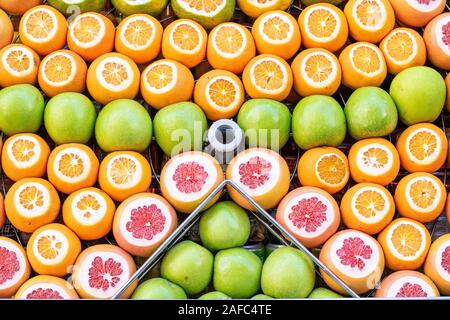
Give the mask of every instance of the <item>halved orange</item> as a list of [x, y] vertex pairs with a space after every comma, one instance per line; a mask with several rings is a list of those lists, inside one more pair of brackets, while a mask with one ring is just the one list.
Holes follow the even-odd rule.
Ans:
[[389, 275], [383, 279], [376, 291], [375, 297], [380, 298], [416, 298], [435, 297], [439, 296], [438, 290], [432, 280], [422, 273], [415, 271], [398, 271]]
[[71, 272], [72, 266], [81, 251], [81, 242], [74, 232], [64, 225], [56, 223], [52, 223], [41, 227], [32, 233], [27, 245], [27, 255], [32, 268], [36, 273], [41, 274], [57, 276], [62, 277]]
[[138, 93], [140, 80], [140, 72], [135, 62], [123, 54], [117, 53], [107, 53], [94, 60], [90, 66], [87, 73], [87, 88], [90, 94], [95, 100], [104, 105], [114, 100], [121, 99], [134, 99]]
[[[160, 180], [161, 192], [164, 197], [177, 211], [189, 214], [221, 183], [224, 177], [222, 169], [216, 159], [206, 153], [195, 151], [190, 151], [179, 154], [171, 158], [164, 166], [161, 172]], [[206, 209], [214, 204], [220, 198], [220, 192], [202, 209]]]
[[229, 71], [238, 74], [242, 72], [247, 64], [256, 54], [255, 44], [251, 33], [247, 28], [239, 24], [231, 22], [227, 22], [218, 25], [209, 34], [207, 50], [207, 58], [210, 65], [215, 69], [220, 69]]
[[303, 9], [298, 19], [299, 26], [301, 31], [303, 45], [307, 48], [322, 48], [334, 52], [342, 48], [346, 43], [348, 36], [348, 26], [346, 18], [343, 12], [336, 6], [326, 3], [317, 3]]
[[59, 11], [48, 5], [41, 5], [32, 8], [23, 15], [20, 21], [19, 29], [20, 39], [22, 43], [32, 48], [40, 55], [44, 56], [50, 53], [63, 48], [66, 43], [67, 27], [67, 23], [65, 18]]
[[316, 48], [304, 50], [295, 58], [291, 65], [294, 82], [294, 88], [298, 94], [302, 96], [319, 95], [326, 95], [331, 96], [337, 91], [341, 83], [342, 75], [341, 67], [338, 59], [334, 54], [324, 49]]
[[448, 151], [448, 140], [444, 132], [440, 128], [433, 124], [429, 123], [420, 123], [408, 127], [398, 138], [396, 146], [399, 153], [402, 167], [411, 172], [417, 172], [419, 171], [432, 173], [440, 169], [445, 163]]
[[352, 145], [348, 155], [350, 171], [352, 179], [359, 183], [364, 182], [370, 182], [379, 184], [385, 186], [394, 181], [398, 174], [400, 169], [400, 157], [394, 145], [389, 141], [383, 138], [371, 138], [360, 140]]
[[347, 158], [343, 152], [336, 148], [330, 147], [318, 147], [307, 150], [301, 157], [298, 164], [298, 176], [300, 183], [304, 186], [312, 186], [320, 188], [332, 194], [336, 193], [343, 189], [347, 183], [350, 177], [348, 162]]
[[[12, 42], [14, 34], [14, 27], [11, 20], [7, 14], [7, 13], [0, 9], [0, 49], [8, 45]], [[0, 4], [1, 7], [3, 7], [3, 4]]]
[[309, 248], [314, 248], [321, 245], [337, 231], [340, 223], [340, 213], [338, 205], [336, 201], [330, 194], [323, 190], [315, 187], [301, 187], [292, 191], [285, 196], [278, 206], [276, 214], [276, 220], [304, 245]]
[[72, 143], [74, 144], [66, 144], [59, 146], [52, 151], [48, 159], [47, 172], [49, 181], [60, 191], [64, 193], [69, 194], [80, 189], [93, 186], [97, 180], [97, 175], [99, 167], [99, 162], [93, 150], [86, 146], [87, 145]]
[[4, 194], [0, 193], [0, 229], [3, 228], [6, 218], [5, 212], [4, 201], [3, 195]]
[[62, 210], [63, 219], [66, 226], [76, 233], [79, 238], [83, 240], [94, 240], [99, 239], [105, 236], [110, 232], [116, 207], [113, 201], [106, 193], [99, 189], [95, 188], [85, 188], [72, 193], [64, 202]]
[[366, 233], [372, 235], [376, 234], [383, 230], [393, 219], [395, 212], [395, 206], [394, 199], [389, 191], [382, 186], [372, 183], [360, 183], [350, 188], [344, 195], [341, 201], [340, 207], [343, 221], [346, 226], [351, 229], [355, 229]]
[[393, 270], [415, 270], [422, 266], [424, 262], [429, 249], [431, 240], [429, 231], [427, 229], [423, 224], [414, 220], [406, 218], [398, 218], [393, 221], [379, 234], [378, 239], [383, 249], [386, 260], [386, 266]]
[[426, 63], [427, 53], [425, 43], [420, 34], [415, 30], [408, 28], [396, 28], [387, 35], [380, 44], [380, 48], [384, 55], [386, 61], [388, 72], [395, 75], [405, 69], [416, 66], [422, 66]]
[[19, 243], [7, 237], [0, 236], [0, 298], [9, 298], [13, 296], [19, 288], [30, 276], [31, 270], [25, 251]]
[[157, 57], [160, 51], [161, 47], [163, 28], [160, 22], [152, 16], [145, 14], [134, 14], [123, 19], [117, 27], [115, 41], [115, 47], [116, 51], [128, 56], [138, 64], [148, 63], [149, 62]]
[[190, 68], [197, 66], [206, 56], [207, 42], [208, 35], [203, 27], [195, 21], [187, 19], [178, 19], [168, 25], [164, 30], [162, 41], [162, 55], [167, 59], [171, 59], [179, 62]]
[[242, 80], [247, 94], [252, 98], [267, 98], [282, 101], [288, 96], [292, 88], [293, 80], [292, 70], [285, 60], [275, 55], [269, 54], [262, 54], [252, 59], [245, 68], [242, 76]]
[[397, 19], [404, 24], [414, 27], [423, 27], [427, 25], [432, 19], [444, 11], [446, 3], [446, 0], [389, 0], [395, 12], [396, 18]]
[[365, 41], [373, 43], [378, 43], [394, 28], [395, 22], [395, 16], [393, 8], [388, 0], [349, 0], [344, 8], [344, 12], [348, 22], [350, 34], [356, 41]]
[[279, 10], [273, 10], [263, 14], [256, 19], [252, 27], [252, 33], [255, 40], [256, 47], [259, 54], [273, 54], [287, 60], [296, 54], [300, 47], [301, 43], [301, 33], [297, 22], [293, 16], [286, 12]]
[[17, 134], [8, 138], [4, 144], [1, 159], [2, 167], [5, 174], [13, 181], [17, 181], [23, 178], [34, 177], [41, 177], [45, 175], [47, 166], [47, 161], [50, 153], [50, 149], [47, 143], [38, 135], [30, 133], [25, 133], [21, 134]]
[[444, 183], [438, 178], [430, 173], [420, 172], [415, 172], [417, 173], [409, 174], [400, 180], [395, 191], [395, 200], [398, 212], [402, 216], [416, 220], [424, 223], [432, 221], [438, 217], [443, 212], [446, 201], [446, 189]]
[[366, 86], [374, 86], [379, 87], [385, 79], [387, 74], [387, 68], [385, 59], [380, 49], [376, 46], [367, 42], [356, 42], [346, 47], [340, 54], [339, 59], [342, 69], [342, 81], [344, 85], [352, 89], [355, 89]]
[[54, 187], [48, 181], [38, 178], [25, 178], [15, 183], [8, 191], [5, 198], [5, 209], [7, 217], [13, 226], [20, 231], [28, 233], [32, 233], [41, 226], [51, 223], [55, 220], [59, 212], [60, 206], [60, 199], [58, 194]]
[[150, 64], [142, 73], [140, 87], [143, 98], [150, 106], [156, 109], [160, 109], [168, 105], [180, 102], [191, 100], [194, 88], [194, 78], [190, 70], [184, 65], [174, 60], [165, 59], [161, 59]]
[[[136, 265], [132, 257], [126, 252], [118, 246], [105, 244], [107, 245], [94, 245], [84, 250], [78, 257], [73, 269], [72, 280], [75, 288], [81, 298], [98, 299], [109, 299], [115, 295], [126, 283], [136, 271]], [[131, 296], [137, 285], [138, 281], [136, 279], [128, 288], [121, 297], [126, 299]]]
[[82, 93], [85, 89], [87, 70], [87, 66], [83, 59], [79, 55], [72, 51], [68, 50], [59, 50], [48, 55], [43, 59], [39, 69], [38, 79], [40, 88], [42, 89], [47, 96], [51, 97], [64, 92], [75, 92]]
[[38, 70], [40, 62], [40, 58], [34, 50], [27, 46], [22, 44], [12, 44], [4, 47], [0, 52], [0, 87], [6, 87], [18, 84], [30, 84], [35, 85], [37, 82]]
[[450, 71], [450, 38], [449, 34], [450, 24], [450, 12], [446, 12], [441, 14], [436, 17], [430, 22], [427, 25], [423, 34], [424, 40], [427, 48], [428, 58], [434, 66], [445, 70]]
[[44, 275], [39, 275], [30, 279], [23, 284], [17, 292], [14, 299], [42, 299], [46, 300], [59, 299], [79, 299], [78, 295], [73, 287], [70, 283], [63, 279], [54, 276]]
[[146, 158], [137, 152], [131, 151], [120, 151], [111, 153], [102, 160], [99, 172], [99, 179], [100, 188], [108, 194], [113, 199], [120, 202], [133, 195], [147, 190], [151, 183], [152, 177], [150, 165]]
[[99, 13], [93, 12], [88, 12], [77, 15], [70, 23], [67, 36], [67, 41], [69, 49], [80, 55], [85, 60], [89, 62], [104, 54], [111, 52], [114, 48], [115, 28], [110, 19]]
[[222, 70], [211, 70], [200, 77], [196, 83], [194, 93], [194, 102], [202, 108], [209, 120], [216, 120], [230, 118], [236, 115], [245, 100], [245, 92], [244, 87], [240, 79], [234, 74], [228, 71]]
[[431, 246], [425, 262], [424, 269], [425, 274], [430, 277], [439, 289], [442, 295], [450, 295], [450, 234], [444, 234], [438, 238], [433, 242]]
[[252, 18], [257, 18], [262, 14], [269, 11], [276, 10], [286, 10], [292, 4], [292, 0], [236, 0], [237, 4], [242, 12], [246, 15]]

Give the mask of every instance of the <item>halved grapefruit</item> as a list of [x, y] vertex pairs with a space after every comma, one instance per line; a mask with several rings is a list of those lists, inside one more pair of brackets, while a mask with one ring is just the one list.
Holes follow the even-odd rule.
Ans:
[[443, 12], [446, 4], [446, 0], [389, 0], [394, 10], [396, 18], [401, 22], [407, 25], [414, 27], [422, 27], [426, 25], [431, 20], [436, 16]]
[[[327, 267], [345, 283], [358, 294], [364, 293], [374, 288], [380, 280], [384, 270], [385, 262], [382, 248], [378, 242], [370, 236], [357, 230], [347, 229], [337, 233], [328, 240], [322, 248], [319, 258]], [[328, 286], [332, 289], [342, 294], [347, 294], [345, 290], [321, 270], [321, 275]]]
[[[160, 182], [161, 184], [161, 191], [163, 195], [174, 207], [177, 210], [184, 213], [191, 213], [222, 181], [224, 177], [222, 170], [216, 159], [205, 153], [196, 151], [182, 153], [171, 158], [162, 169]], [[219, 192], [207, 205], [204, 209], [206, 209], [215, 203], [221, 197]]]
[[425, 43], [427, 47], [428, 57], [433, 64], [434, 65], [439, 68], [447, 70], [450, 70], [450, 12], [446, 12], [434, 18], [427, 26], [423, 35]]
[[330, 194], [323, 190], [315, 187], [302, 187], [294, 190], [285, 196], [278, 206], [276, 217], [277, 221], [287, 229], [290, 233], [307, 247], [312, 248], [320, 246], [337, 231], [340, 223], [340, 214], [338, 205], [336, 201]]
[[124, 201], [117, 209], [114, 219], [113, 229], [114, 237], [120, 247], [135, 256], [146, 257], [150, 256], [167, 238], [175, 229], [177, 225], [177, 216], [175, 211], [169, 203], [159, 195], [150, 193], [141, 193], [133, 196]]
[[384, 278], [383, 280], [377, 289], [375, 297], [380, 298], [418, 298], [435, 297], [439, 296], [439, 292], [432, 280], [422, 273], [415, 271], [397, 271]]
[[32, 300], [41, 299], [48, 300], [59, 299], [79, 299], [78, 295], [72, 285], [68, 282], [63, 279], [54, 276], [44, 275], [39, 275], [30, 279], [23, 284], [17, 292], [14, 299], [34, 299]]
[[14, 295], [21, 285], [29, 278], [31, 270], [24, 250], [20, 244], [9, 238], [0, 236], [0, 298], [8, 298]]
[[[136, 270], [136, 266], [132, 257], [126, 252], [118, 246], [106, 244], [108, 245], [94, 245], [84, 250], [79, 256], [73, 269], [72, 280], [75, 288], [81, 298], [100, 299], [108, 299], [115, 295], [127, 282]], [[137, 280], [122, 294], [121, 298], [126, 298], [130, 297], [137, 285]]]
[[439, 289], [440, 293], [444, 295], [450, 295], [450, 234], [445, 234], [440, 237], [433, 242], [431, 246], [425, 262], [424, 269], [425, 274], [430, 277]]
[[[286, 162], [277, 152], [263, 148], [251, 148], [239, 153], [229, 164], [226, 173], [226, 177], [234, 182], [246, 191], [259, 205], [265, 209], [274, 208], [286, 194], [288, 192], [290, 183], [290, 175], [288, 166]], [[256, 210], [253, 206], [231, 186], [227, 186], [228, 191], [232, 199], [242, 207], [251, 210]]]

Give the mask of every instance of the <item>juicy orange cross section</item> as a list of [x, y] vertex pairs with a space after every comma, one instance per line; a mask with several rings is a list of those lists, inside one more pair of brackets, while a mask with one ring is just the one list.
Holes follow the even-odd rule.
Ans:
[[86, 211], [82, 214], [85, 218], [89, 218], [94, 214], [90, 211], [97, 211], [100, 209], [100, 205], [95, 197], [91, 195], [86, 195], [78, 201], [77, 205], [77, 209], [81, 211]]
[[367, 218], [370, 218], [376, 216], [378, 212], [382, 211], [385, 207], [385, 201], [380, 193], [373, 190], [366, 190], [359, 195], [356, 199], [355, 204], [356, 210], [357, 208], [358, 213]]
[[264, 23], [263, 30], [264, 34], [265, 34], [270, 38], [274, 40], [281, 40], [286, 39], [290, 30], [290, 25], [281, 18], [277, 16], [273, 16], [275, 17], [270, 18]]
[[365, 0], [359, 4], [356, 10], [357, 17], [363, 25], [371, 27], [376, 26], [383, 17], [382, 9], [379, 4], [377, 0]]
[[317, 171], [319, 178], [329, 184], [338, 184], [342, 182], [345, 177], [346, 172], [344, 163], [342, 159], [335, 155], [329, 155], [321, 158], [317, 166]]
[[215, 11], [217, 7], [221, 5], [225, 0], [180, 0], [183, 2], [189, 5], [190, 8], [200, 11], [204, 11], [208, 13], [213, 12]]
[[44, 197], [42, 191], [38, 190], [35, 186], [30, 186], [25, 188], [21, 191], [19, 195], [20, 203], [23, 207], [24, 208], [28, 210], [32, 210], [36, 207], [42, 207], [44, 204]]
[[28, 18], [26, 22], [26, 28], [28, 33], [33, 37], [39, 39], [43, 39], [47, 37], [55, 26], [53, 20], [51, 16], [48, 12], [41, 10], [32, 13]]
[[236, 27], [229, 26], [225, 26], [220, 28], [215, 37], [215, 43], [220, 49], [222, 51], [229, 54], [232, 54], [238, 51], [242, 47], [244, 43], [244, 39], [242, 35]]
[[109, 62], [105, 64], [104, 69], [102, 73], [104, 79], [107, 83], [112, 84], [116, 86], [120, 85], [122, 82], [128, 79], [128, 75], [127, 68], [122, 64], [115, 62]]
[[83, 161], [80, 156], [77, 155], [72, 153], [67, 153], [63, 155], [62, 155], [61, 159], [60, 159], [58, 168], [59, 172], [68, 177], [74, 178], [82, 175], [85, 169], [85, 167]]
[[43, 236], [38, 239], [37, 243], [37, 247], [38, 251], [43, 258], [48, 259], [54, 259], [59, 255], [59, 251], [62, 247], [62, 243], [59, 241], [57, 239], [54, 235], [50, 236], [46, 235], [48, 236]]
[[435, 153], [437, 146], [437, 141], [436, 136], [426, 131], [420, 131], [413, 135], [410, 141], [409, 148], [410, 152], [414, 155], [414, 157], [420, 160], [423, 160]]
[[310, 56], [306, 62], [305, 71], [309, 78], [315, 82], [319, 83], [327, 80], [333, 71], [333, 66], [331, 61], [321, 54], [320, 54]]
[[133, 46], [140, 47], [146, 45], [148, 40], [152, 37], [153, 33], [153, 29], [152, 25], [143, 20], [139, 19], [134, 21], [130, 22], [127, 28], [124, 33], [125, 38], [129, 44], [132, 44]]
[[376, 168], [381, 168], [386, 166], [388, 162], [388, 155], [386, 151], [380, 148], [372, 147], [363, 153], [363, 161], [365, 166]]
[[96, 18], [90, 16], [86, 16], [80, 18], [77, 23], [74, 27], [73, 32], [78, 41], [85, 43], [93, 42], [98, 36], [101, 30], [101, 26]]
[[133, 160], [126, 158], [119, 158], [114, 160], [111, 166], [111, 177], [113, 181], [117, 184], [125, 184], [129, 183], [132, 179], [137, 170], [137, 165]]
[[402, 61], [406, 60], [414, 54], [413, 45], [414, 47], [414, 41], [408, 33], [399, 31], [397, 32], [389, 38], [386, 45], [388, 50], [387, 50], [390, 56], [397, 61]]
[[151, 68], [147, 74], [147, 83], [151, 86], [157, 89], [161, 89], [169, 85], [173, 80], [173, 70], [171, 66], [164, 64], [159, 64]]
[[190, 25], [185, 23], [181, 23], [175, 27], [173, 35], [173, 40], [176, 46], [184, 50], [190, 51], [196, 48], [200, 41], [200, 36], [198, 31], [194, 27]]
[[35, 145], [32, 141], [23, 139], [17, 139], [12, 146], [12, 153], [14, 157], [15, 160], [19, 162], [26, 162], [30, 160], [35, 154]]
[[423, 240], [421, 234], [419, 230], [413, 226], [408, 224], [402, 224], [395, 228], [392, 234], [391, 240], [393, 245], [397, 251], [401, 254], [406, 257], [414, 256], [420, 248]]
[[412, 184], [410, 190], [409, 195], [410, 197], [418, 207], [425, 209], [427, 208], [434, 203], [433, 202], [437, 195], [437, 190], [431, 181], [425, 180], [418, 180]]
[[70, 76], [72, 72], [72, 64], [71, 60], [67, 57], [63, 55], [56, 55], [48, 60], [45, 66], [44, 72], [48, 79], [54, 82], [62, 82], [67, 80]]
[[334, 16], [328, 10], [322, 9], [317, 9], [312, 12], [309, 18], [308, 23], [308, 28], [311, 33], [318, 38], [327, 38], [331, 36], [336, 28], [338, 23]]
[[28, 56], [21, 50], [11, 50], [6, 58], [6, 62], [10, 67], [11, 68], [17, 72], [22, 72], [27, 70], [30, 68], [31, 62]]
[[273, 90], [279, 89], [283, 86], [284, 76], [283, 72], [280, 66], [276, 63], [272, 61], [265, 60], [257, 64], [254, 69], [254, 75], [257, 86], [264, 89]]
[[381, 66], [381, 62], [377, 52], [373, 49], [367, 46], [360, 46], [355, 48], [353, 57], [353, 61], [356, 67], [366, 73], [372, 73], [380, 70]]
[[215, 81], [210, 85], [209, 94], [210, 98], [214, 101], [215, 104], [221, 107], [227, 107], [231, 105], [235, 98], [237, 94], [235, 88], [231, 82], [224, 79], [219, 79]]

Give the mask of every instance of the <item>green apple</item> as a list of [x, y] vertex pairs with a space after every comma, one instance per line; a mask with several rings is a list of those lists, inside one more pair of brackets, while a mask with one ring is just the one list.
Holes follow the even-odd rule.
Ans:
[[262, 147], [277, 150], [281, 149], [287, 142], [289, 138], [291, 126], [291, 114], [287, 106], [280, 102], [269, 99], [250, 99], [242, 105], [238, 114], [237, 121], [238, 125], [243, 129], [246, 139], [246, 143], [251, 147]]
[[184, 291], [181, 287], [165, 279], [161, 278], [153, 278], [145, 281], [138, 286], [134, 292], [131, 298], [134, 299], [158, 300], [181, 299], [187, 299], [186, 293]]
[[221, 23], [225, 22], [230, 21], [234, 13], [235, 5], [235, 0], [211, 1], [211, 4], [214, 4], [214, 7], [210, 7], [206, 11], [202, 8], [198, 8], [198, 5], [192, 5], [191, 1], [183, 0], [171, 0], [171, 6], [174, 12], [177, 17], [182, 18], [190, 19], [196, 21], [200, 24], [206, 29], [211, 29]]
[[262, 270], [261, 285], [264, 294], [277, 298], [307, 298], [315, 286], [315, 272], [313, 262], [303, 253], [299, 250], [291, 247], [282, 247], [272, 252], [265, 262]]
[[196, 150], [201, 151], [203, 148], [203, 141], [205, 132], [207, 128], [207, 119], [202, 109], [194, 103], [188, 102], [181, 102], [164, 107], [159, 110], [155, 116], [153, 121], [156, 141], [166, 155], [172, 156], [185, 151]]
[[263, 294], [258, 294], [254, 296], [250, 299], [255, 300], [266, 300], [273, 299], [273, 298], [267, 295]]
[[213, 262], [214, 258], [210, 251], [203, 247], [191, 241], [187, 240], [177, 244], [172, 248], [168, 252], [163, 259], [161, 265], [161, 276], [166, 279], [180, 286], [190, 295], [194, 295], [199, 293], [205, 289], [211, 281], [213, 269]]
[[101, 149], [106, 152], [120, 151], [125, 150], [142, 152], [148, 147], [151, 141], [152, 133], [152, 122], [148, 111], [139, 103], [133, 100], [125, 99], [120, 99], [112, 102], [103, 107], [98, 116], [95, 127], [95, 134], [97, 142]]
[[440, 115], [445, 103], [446, 93], [446, 88], [444, 79], [437, 71], [429, 67], [420, 66], [406, 69], [396, 75], [391, 84], [390, 89], [390, 93], [397, 107], [399, 115], [401, 121], [407, 125], [411, 125], [422, 122], [434, 122]]
[[327, 299], [342, 298], [344, 297], [326, 288], [315, 288], [311, 293], [308, 298], [313, 299]]
[[239, 299], [252, 297], [260, 288], [262, 262], [254, 253], [242, 248], [233, 248], [220, 251], [215, 255], [214, 267], [213, 284], [215, 289], [228, 295], [233, 298], [237, 298]]
[[398, 119], [397, 109], [393, 100], [389, 94], [383, 89], [376, 87], [362, 87], [354, 91], [347, 101], [344, 110], [346, 117], [349, 134], [357, 140], [374, 137], [380, 137], [388, 135], [394, 131], [397, 125]]
[[342, 143], [346, 135], [346, 121], [344, 111], [337, 101], [332, 97], [320, 95], [312, 95], [304, 98], [298, 103], [293, 112], [292, 123], [292, 128], [294, 140], [300, 148], [305, 149], [321, 146], [328, 146], [337, 147]]
[[37, 88], [28, 84], [20, 84], [5, 88], [0, 91], [0, 131], [2, 131], [8, 136], [20, 133], [32, 133], [38, 131], [42, 125], [43, 116], [45, 104], [43, 96]]
[[135, 14], [142, 13], [148, 14], [154, 16], [159, 16], [166, 7], [168, 3], [168, 0], [111, 0], [111, 2], [116, 9], [121, 13], [126, 16]]
[[58, 10], [63, 14], [67, 16], [87, 12], [100, 12], [105, 8], [106, 0], [48, 0], [47, 3], [52, 6]]
[[90, 140], [93, 134], [96, 120], [96, 110], [94, 105], [91, 100], [82, 94], [78, 93], [69, 92], [59, 94], [50, 99], [47, 104], [44, 111], [44, 122], [46, 130], [53, 141], [58, 144], [73, 143], [80, 143], [85, 144]]
[[199, 232], [201, 240], [204, 246], [210, 250], [214, 251], [242, 246], [247, 242], [250, 235], [250, 221], [247, 212], [235, 203], [231, 201], [223, 201], [215, 204], [206, 211], [205, 211], [200, 220], [199, 227]]
[[199, 297], [198, 300], [224, 300], [231, 299], [230, 297], [223, 293], [218, 291], [212, 291], [214, 292], [209, 292]]

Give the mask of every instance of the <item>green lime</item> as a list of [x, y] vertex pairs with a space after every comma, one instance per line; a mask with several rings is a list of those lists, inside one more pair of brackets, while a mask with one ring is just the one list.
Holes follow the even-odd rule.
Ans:
[[211, 29], [221, 23], [230, 21], [234, 13], [235, 5], [235, 0], [225, 0], [221, 1], [211, 0], [204, 0], [195, 2], [188, 0], [171, 0], [171, 6], [176, 15], [181, 18], [191, 19], [198, 22], [206, 29]]
[[159, 16], [166, 7], [168, 3], [168, 0], [111, 0], [114, 7], [121, 13], [126, 16], [137, 14], [148, 14], [154, 16]]
[[67, 16], [70, 16], [76, 14], [87, 12], [98, 12], [102, 11], [105, 7], [106, 0], [49, 0], [46, 2]]

